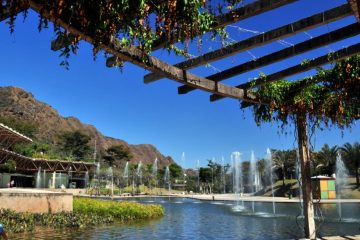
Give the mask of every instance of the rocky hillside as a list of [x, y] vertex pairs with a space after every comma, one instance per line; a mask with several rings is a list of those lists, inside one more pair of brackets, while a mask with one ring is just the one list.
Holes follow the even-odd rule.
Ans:
[[61, 117], [58, 112], [50, 106], [35, 99], [32, 94], [16, 87], [0, 87], [0, 117], [10, 117], [35, 123], [38, 128], [33, 138], [39, 140], [47, 142], [51, 144], [56, 144], [59, 135], [65, 132], [78, 130], [86, 134], [91, 137], [91, 143], [93, 147], [96, 138], [97, 150], [102, 151], [113, 145], [122, 144], [128, 146], [133, 157], [131, 162], [136, 163], [141, 160], [145, 164], [152, 163], [157, 156], [160, 165], [166, 165], [173, 162], [172, 158], [168, 156], [163, 156], [152, 144], [145, 144], [133, 145], [129, 144], [123, 140], [106, 137], [93, 126], [88, 124], [84, 124], [74, 117]]

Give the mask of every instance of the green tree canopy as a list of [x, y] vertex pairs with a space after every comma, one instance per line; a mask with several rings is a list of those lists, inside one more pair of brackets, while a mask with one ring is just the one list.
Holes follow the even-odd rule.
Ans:
[[342, 155], [348, 168], [350, 171], [350, 173], [355, 174], [356, 180], [356, 184], [359, 189], [360, 185], [359, 173], [360, 163], [360, 144], [357, 142], [356, 141], [353, 145], [349, 143], [344, 144], [340, 149], [342, 153]]
[[283, 181], [283, 186], [285, 186], [285, 179], [287, 175], [293, 171], [294, 171], [295, 167], [296, 159], [296, 151], [294, 150], [272, 150], [273, 164], [274, 165], [276, 169], [280, 170], [280, 174]]
[[84, 160], [89, 156], [90, 152], [89, 142], [91, 138], [87, 135], [77, 130], [78, 131], [71, 132], [67, 132], [63, 133], [60, 137], [61, 145], [61, 149], [68, 157], [72, 157], [76, 160]]
[[258, 101], [264, 104], [258, 104], [242, 102], [241, 107], [245, 108], [252, 106], [254, 113], [256, 123], [275, 121], [279, 121], [283, 124], [288, 124], [289, 120], [294, 120], [294, 115], [299, 114], [307, 114], [308, 119], [319, 126], [321, 122], [326, 126], [335, 125], [341, 128], [348, 127], [360, 116], [360, 54], [343, 60], [335, 64], [329, 69], [318, 69], [318, 72], [313, 76], [296, 81], [288, 81], [282, 80], [266, 83], [266, 75], [259, 77], [265, 80], [265, 84], [250, 91], [258, 97]]
[[177, 179], [181, 179], [183, 178], [182, 174], [182, 170], [181, 166], [177, 165], [176, 163], [172, 163], [171, 165], [170, 163], [169, 169], [170, 173], [170, 177], [172, 180]]
[[111, 166], [115, 164], [114, 163], [118, 162], [119, 167], [121, 165], [124, 165], [120, 162], [130, 161], [132, 157], [131, 153], [129, 148], [123, 145], [113, 145], [107, 149], [105, 155], [103, 156], [104, 160]]
[[324, 144], [320, 151], [315, 154], [316, 164], [316, 169], [320, 169], [317, 171], [321, 174], [326, 174], [330, 176], [331, 175], [335, 172], [336, 160], [338, 152], [338, 146], [336, 145], [330, 148], [328, 144]]
[[36, 133], [38, 129], [38, 125], [36, 123], [28, 121], [22, 120], [16, 119], [18, 118], [10, 117], [0, 116], [0, 123], [1, 123], [11, 128], [28, 137], [33, 138]]

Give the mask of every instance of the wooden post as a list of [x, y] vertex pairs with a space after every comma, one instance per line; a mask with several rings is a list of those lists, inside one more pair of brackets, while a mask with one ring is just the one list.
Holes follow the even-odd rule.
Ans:
[[296, 122], [298, 134], [298, 143], [299, 153], [301, 165], [301, 177], [302, 181], [303, 201], [304, 227], [305, 233], [305, 237], [311, 239], [316, 239], [316, 233], [314, 217], [313, 199], [312, 194], [310, 164], [310, 153], [308, 147], [307, 127], [306, 120], [306, 114], [302, 112], [297, 114], [297, 122]]

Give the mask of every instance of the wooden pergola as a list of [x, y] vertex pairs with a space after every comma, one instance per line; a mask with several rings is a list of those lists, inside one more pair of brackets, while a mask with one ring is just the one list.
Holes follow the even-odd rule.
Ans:
[[[185, 61], [172, 65], [143, 52], [136, 46], [122, 47], [120, 40], [113, 37], [108, 45], [101, 44], [97, 47], [114, 56], [107, 60], [107, 66], [112, 67], [116, 65], [117, 60], [127, 61], [150, 71], [144, 78], [144, 83], [152, 83], [164, 77], [184, 84], [178, 88], [178, 94], [185, 94], [197, 89], [211, 92], [210, 101], [217, 101], [226, 97], [253, 103], [263, 104], [252, 94], [248, 90], [266, 83], [275, 81], [307, 71], [334, 61], [338, 60], [360, 53], [360, 42], [331, 53], [331, 59], [328, 54], [311, 59], [307, 64], [298, 64], [271, 74], [263, 78], [259, 78], [250, 84], [249, 82], [243, 83], [236, 86], [231, 86], [220, 82], [243, 73], [279, 62], [304, 53], [360, 34], [359, 17], [360, 0], [348, 0], [348, 3], [301, 19], [270, 30], [219, 49]], [[237, 65], [217, 73], [205, 77], [196, 75], [187, 71], [187, 70], [229, 57], [242, 52], [272, 43], [281, 39], [333, 22], [355, 14], [357, 21], [348, 25], [269, 54], [263, 56], [257, 59]], [[297, 120], [298, 141], [301, 164], [305, 225], [305, 234], [307, 238], [315, 239], [316, 232], [312, 199], [310, 175], [310, 164], [308, 142], [306, 131], [306, 115], [298, 115]], [[298, 0], [258, 0], [216, 17], [213, 28], [223, 27], [250, 17], [254, 17], [258, 15], [295, 2]], [[61, 19], [53, 19], [51, 14], [42, 8], [41, 1], [35, 0], [29, 0], [29, 7], [48, 19], [72, 34], [92, 44], [96, 43], [93, 38]], [[160, 38], [154, 43], [153, 51], [165, 47], [166, 39]], [[52, 43], [52, 50], [58, 50], [65, 46], [58, 40]], [[9, 10], [4, 9], [0, 16], [0, 21], [10, 16]], [[172, 39], [170, 43], [176, 43], [177, 39]]]
[[30, 138], [24, 135], [1, 123], [0, 124], [0, 165], [10, 159], [15, 161], [16, 165], [16, 171], [21, 172], [31, 173], [36, 172], [40, 170], [44, 170], [48, 172], [62, 172], [67, 173], [70, 171], [82, 174], [90, 171], [94, 172], [96, 168], [96, 164], [92, 163], [78, 161], [74, 162], [72, 161], [39, 159], [27, 157], [9, 150], [8, 149], [15, 144], [23, 143], [27, 144], [33, 142]]
[[9, 148], [15, 144], [22, 143], [30, 143], [33, 141], [30, 138], [20, 133], [5, 125], [1, 123], [0, 124], [0, 147]]
[[26, 173], [34, 173], [39, 171], [68, 173], [71, 172], [77, 174], [84, 174], [87, 172], [95, 172], [96, 166], [94, 163], [82, 162], [77, 161], [77, 162], [72, 161], [58, 160], [37, 159], [24, 156], [16, 153], [12, 151], [0, 148], [0, 165], [4, 162], [9, 159], [14, 160], [16, 164], [16, 171]]

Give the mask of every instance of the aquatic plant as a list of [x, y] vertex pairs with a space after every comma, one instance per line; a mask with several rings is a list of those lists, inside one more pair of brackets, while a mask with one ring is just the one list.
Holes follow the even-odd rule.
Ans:
[[9, 209], [0, 209], [0, 222], [4, 225], [6, 230], [11, 233], [16, 233], [34, 231], [38, 225], [39, 226], [54, 228], [80, 228], [89, 227], [101, 224], [109, 224], [117, 221], [121, 222], [135, 220], [147, 219], [160, 217], [164, 215], [164, 209], [159, 205], [146, 205], [138, 203], [126, 202], [118, 202], [94, 199], [82, 198], [74, 198], [73, 209], [75, 210], [71, 213], [65, 212], [52, 214], [48, 213], [18, 213]]

